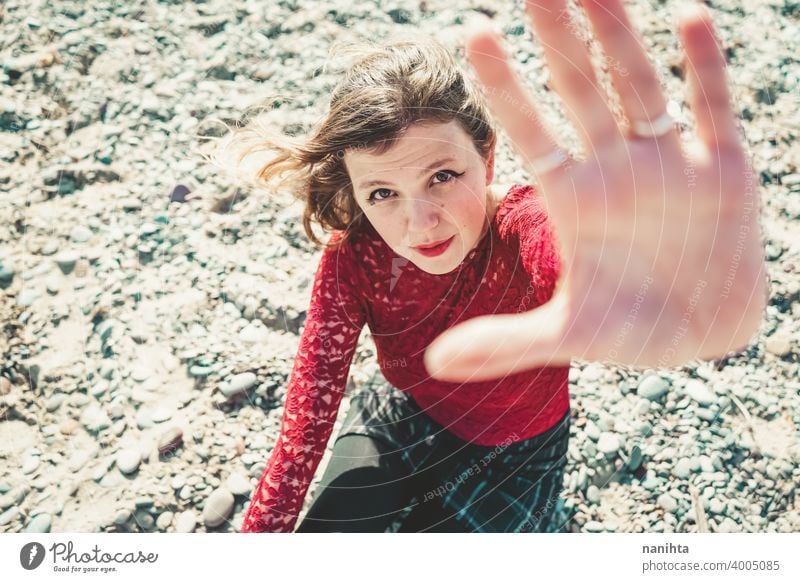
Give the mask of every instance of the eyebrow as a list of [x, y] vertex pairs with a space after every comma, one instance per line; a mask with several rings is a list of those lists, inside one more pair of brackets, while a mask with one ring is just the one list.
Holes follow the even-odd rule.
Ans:
[[[432, 170], [437, 167], [446, 163], [454, 162], [458, 161], [452, 157], [447, 157], [438, 160], [432, 163], [418, 173], [418, 176], [421, 176]], [[371, 180], [360, 184], [360, 188], [366, 188], [371, 186], [380, 185], [392, 185], [392, 183], [381, 180]]]

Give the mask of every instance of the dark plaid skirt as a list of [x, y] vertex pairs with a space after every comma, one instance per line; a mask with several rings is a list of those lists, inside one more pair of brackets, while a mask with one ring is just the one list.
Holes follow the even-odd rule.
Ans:
[[500, 443], [494, 446], [481, 446], [461, 440], [429, 417], [409, 395], [386, 383], [366, 388], [351, 397], [349, 409], [336, 440], [348, 434], [367, 435], [377, 439], [389, 447], [387, 454], [398, 456], [410, 475], [420, 476], [416, 497], [417, 503], [431, 503], [444, 510], [448, 518], [455, 520], [467, 531], [482, 532], [552, 532], [560, 529], [555, 510], [562, 487], [569, 436], [570, 415], [569, 411], [554, 427], [544, 433], [522, 441]]

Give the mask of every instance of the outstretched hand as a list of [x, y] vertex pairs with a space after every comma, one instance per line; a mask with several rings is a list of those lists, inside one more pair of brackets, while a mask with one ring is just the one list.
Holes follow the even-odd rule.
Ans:
[[483, 316], [461, 323], [437, 338], [425, 353], [426, 368], [437, 379], [456, 381], [478, 381], [541, 366], [566, 365], [573, 357], [634, 366], [673, 367], [694, 359], [713, 359], [746, 346], [758, 330], [767, 300], [767, 283], [758, 214], [758, 177], [744, 151], [730, 101], [723, 58], [707, 10], [699, 4], [681, 18], [680, 35], [685, 51], [690, 106], [696, 120], [696, 134], [688, 145], [682, 143], [677, 128], [666, 113], [666, 103], [657, 76], [619, 0], [580, 0], [606, 56], [619, 65], [610, 71], [626, 120], [619, 124], [597, 82], [588, 51], [566, 9], [566, 0], [540, 0], [526, 4], [535, 35], [542, 44], [554, 85], [582, 139], [584, 154], [575, 159], [562, 148], [513, 72], [499, 39], [488, 29], [474, 30], [467, 40], [467, 55], [485, 89], [491, 108], [534, 177], [557, 236], [563, 265], [552, 300], [528, 313]]

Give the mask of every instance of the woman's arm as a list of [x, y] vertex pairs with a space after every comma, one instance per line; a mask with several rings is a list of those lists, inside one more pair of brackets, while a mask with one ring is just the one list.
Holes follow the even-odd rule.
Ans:
[[241, 528], [241, 532], [292, 532], [309, 486], [327, 445], [345, 388], [350, 366], [361, 330], [365, 322], [365, 313], [356, 293], [357, 288], [350, 262], [352, 258], [346, 251], [326, 250], [323, 254], [314, 281], [311, 302], [288, 387], [280, 433], [269, 461], [253, 494]]

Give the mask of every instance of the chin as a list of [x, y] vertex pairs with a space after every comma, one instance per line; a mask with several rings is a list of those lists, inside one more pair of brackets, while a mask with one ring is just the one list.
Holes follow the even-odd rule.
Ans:
[[422, 258], [416, 257], [409, 260], [421, 270], [429, 274], [438, 275], [443, 275], [451, 272], [457, 268], [461, 261], [455, 261], [451, 258], [446, 259], [441, 261], [437, 261], [433, 259], [425, 260]]

